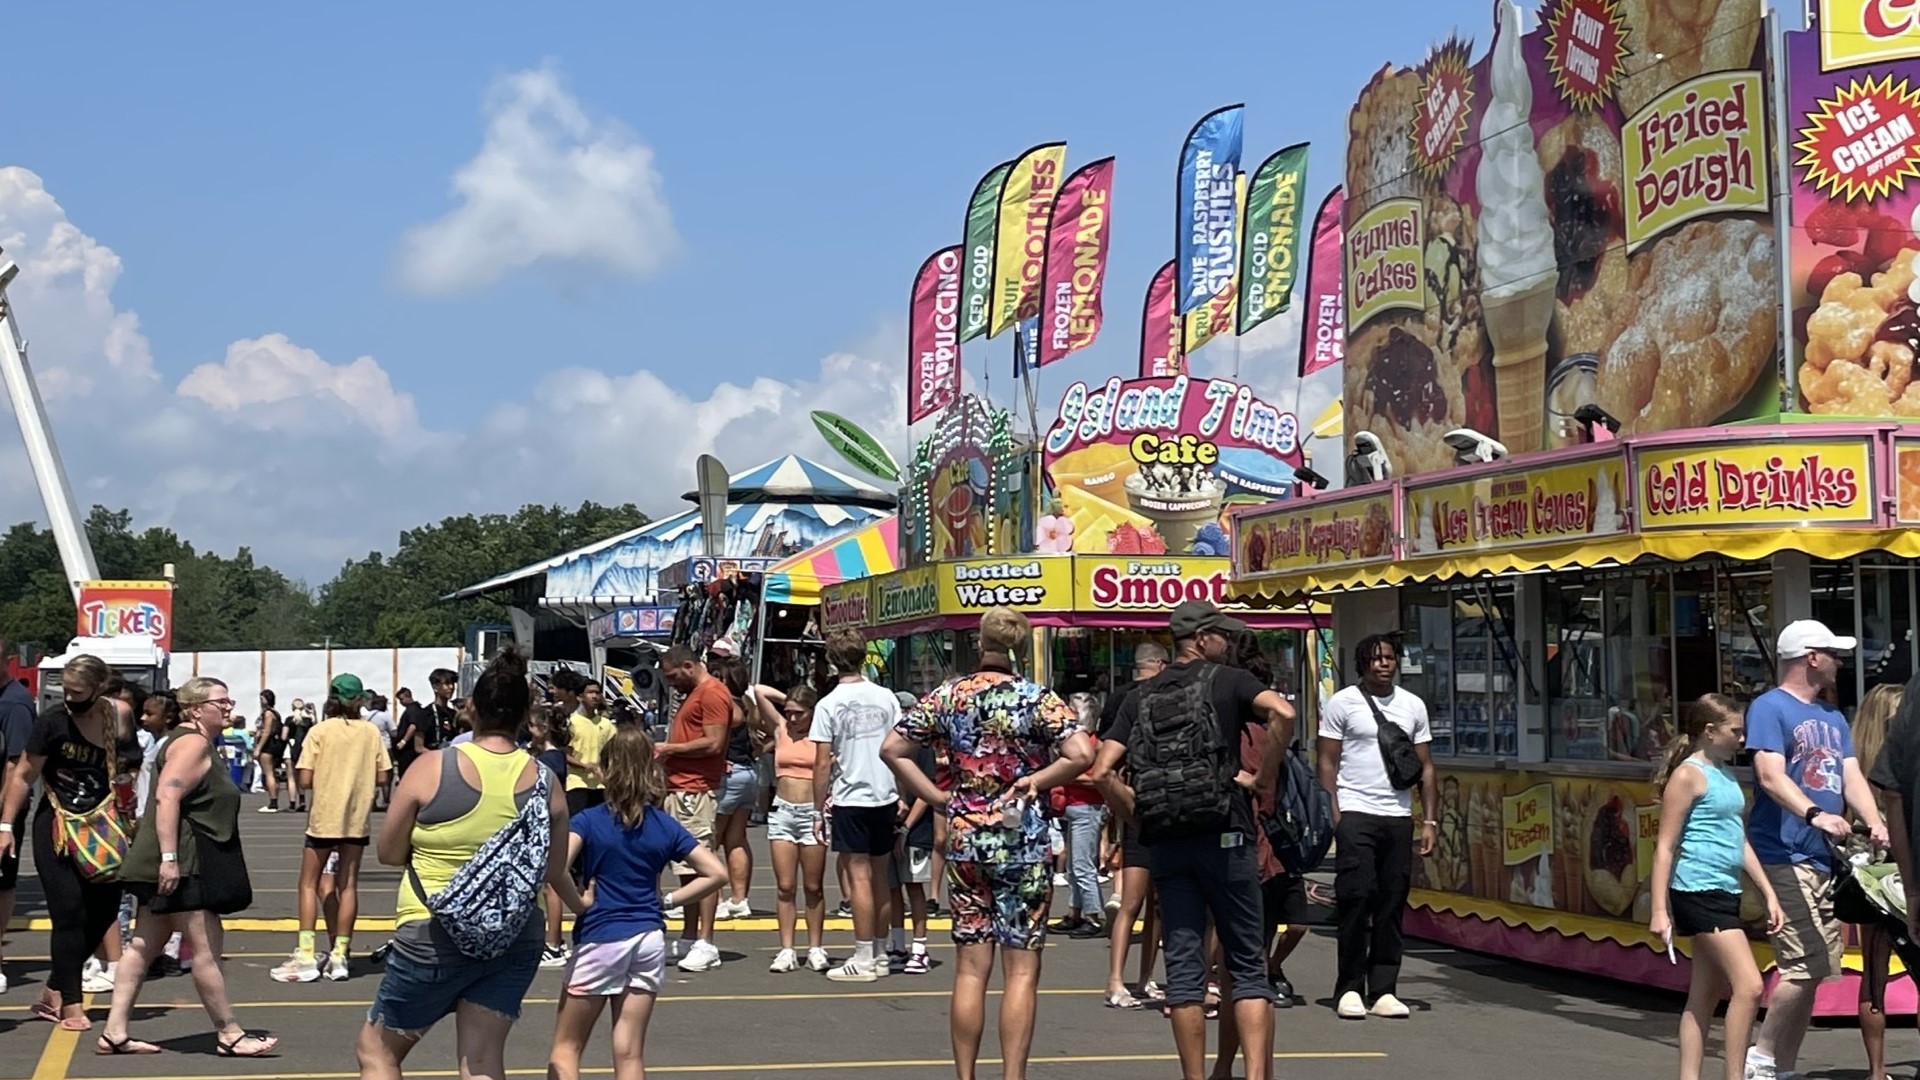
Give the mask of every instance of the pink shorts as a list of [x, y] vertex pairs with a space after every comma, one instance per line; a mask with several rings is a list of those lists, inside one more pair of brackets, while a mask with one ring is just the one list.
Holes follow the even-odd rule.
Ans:
[[664, 931], [655, 930], [630, 938], [611, 942], [575, 944], [565, 972], [566, 993], [574, 997], [616, 996], [626, 992], [658, 993], [664, 978], [666, 950]]

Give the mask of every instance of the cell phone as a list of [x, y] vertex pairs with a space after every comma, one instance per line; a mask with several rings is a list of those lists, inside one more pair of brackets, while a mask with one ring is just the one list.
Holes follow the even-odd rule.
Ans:
[[1220, 848], [1225, 849], [1231, 849], [1243, 846], [1246, 839], [1244, 835], [1237, 832], [1227, 832], [1220, 835]]

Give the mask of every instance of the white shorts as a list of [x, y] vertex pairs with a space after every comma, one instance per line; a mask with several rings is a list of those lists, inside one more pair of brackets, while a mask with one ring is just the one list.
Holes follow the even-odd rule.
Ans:
[[889, 887], [899, 887], [909, 884], [930, 884], [932, 876], [930, 848], [906, 848], [904, 860], [896, 853], [889, 861]]
[[575, 945], [565, 970], [564, 981], [566, 994], [577, 997], [615, 996], [628, 992], [657, 994], [664, 979], [666, 952], [664, 931], [656, 930], [618, 941]]
[[811, 803], [802, 804], [789, 802], [776, 797], [769, 814], [767, 824], [767, 837], [769, 842], [784, 841], [807, 846], [816, 845], [820, 843], [814, 832], [815, 811]]

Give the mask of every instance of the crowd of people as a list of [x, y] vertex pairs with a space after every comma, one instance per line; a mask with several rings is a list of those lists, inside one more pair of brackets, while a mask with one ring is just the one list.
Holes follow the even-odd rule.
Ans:
[[[1306, 742], [1245, 624], [1198, 600], [1171, 611], [1172, 656], [1153, 644], [1135, 649], [1133, 681], [1089, 708], [1020, 675], [1032, 631], [1024, 615], [999, 607], [981, 616], [977, 666], [916, 697], [870, 681], [859, 632], [828, 636], [829, 686], [756, 687], [739, 659], [669, 648], [659, 666], [679, 702], [663, 732], [614, 719], [596, 682], [560, 669], [543, 699], [517, 651], [500, 655], [461, 702], [454, 672], [434, 672], [431, 703], [400, 691], [397, 717], [352, 673], [333, 677], [315, 723], [284, 720], [264, 691], [251, 752], [273, 811], [281, 776], [306, 815], [295, 946], [271, 977], [287, 984], [351, 978], [362, 856], [402, 869], [393, 937], [370, 955], [382, 978], [357, 1047], [363, 1077], [397, 1077], [422, 1034], [452, 1015], [469, 1075], [501, 1076], [506, 1041], [539, 967], [565, 969], [550, 1074], [572, 1079], [601, 1014], [610, 1007], [616, 1076], [641, 1076], [647, 1025], [668, 964], [696, 974], [720, 966], [715, 924], [751, 913], [748, 824], [764, 819], [776, 886], [777, 974], [808, 968], [840, 983], [928, 972], [928, 920], [937, 905], [950, 913], [955, 953], [949, 1024], [957, 1076], [975, 1077], [997, 959], [1002, 1074], [1024, 1078], [1039, 1006], [1040, 956], [1049, 935], [1111, 939], [1108, 1007], [1164, 1011], [1184, 1077], [1271, 1076], [1273, 1009], [1296, 1000], [1283, 965], [1305, 930], [1308, 885], [1273, 827], [1282, 776]], [[1889, 850], [1915, 885], [1911, 838], [1920, 824], [1920, 696], [1877, 686], [1849, 725], [1830, 699], [1841, 656], [1855, 643], [1805, 620], [1779, 634], [1779, 684], [1745, 706], [1714, 694], [1690, 704], [1656, 779], [1663, 806], [1653, 874], [1651, 932], [1692, 941], [1693, 984], [1679, 1030], [1681, 1080], [1699, 1080], [1711, 1021], [1724, 1000], [1729, 1080], [1792, 1079], [1818, 984], [1839, 974], [1843, 938], [1832, 895], [1849, 840]], [[235, 704], [225, 683], [202, 677], [149, 697], [88, 655], [61, 671], [62, 707], [38, 712], [17, 682], [0, 687], [0, 736], [9, 766], [0, 793], [0, 916], [8, 915], [26, 829], [51, 924], [50, 969], [31, 1015], [77, 1032], [93, 1031], [84, 996], [112, 994], [94, 1049], [104, 1055], [160, 1053], [130, 1027], [144, 980], [168, 956], [190, 971], [222, 1056], [271, 1054], [278, 1040], [237, 1023], [222, 964], [222, 921], [254, 900], [239, 824], [245, 777], [229, 760]], [[1415, 855], [1435, 848], [1437, 824], [1414, 813], [1437, 804], [1426, 704], [1398, 684], [1399, 647], [1382, 634], [1355, 645], [1352, 682], [1322, 707], [1309, 772], [1330, 796], [1337, 962], [1333, 1008], [1343, 1020], [1408, 1018], [1399, 990], [1401, 927]], [[1867, 927], [1860, 1021], [1873, 1080], [1885, 1077], [1885, 989], [1892, 937]], [[1763, 901], [1780, 978], [1763, 1024], [1754, 1034], [1762, 986], [1739, 911], [1743, 874]], [[824, 938], [829, 850], [853, 930], [852, 952], [835, 965]], [[1753, 809], [1728, 768], [1742, 748], [1753, 753]], [[1138, 983], [1123, 980], [1137, 917], [1146, 921]], [[1221, 1036], [1209, 1071], [1205, 1024], [1214, 1018]]]

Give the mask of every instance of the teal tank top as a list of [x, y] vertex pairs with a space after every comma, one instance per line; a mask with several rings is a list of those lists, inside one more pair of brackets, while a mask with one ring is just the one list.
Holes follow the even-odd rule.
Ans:
[[1744, 793], [1726, 769], [1689, 757], [1682, 764], [1700, 769], [1708, 779], [1705, 793], [1691, 806], [1682, 832], [1671, 882], [1674, 892], [1740, 892], [1746, 838]]

